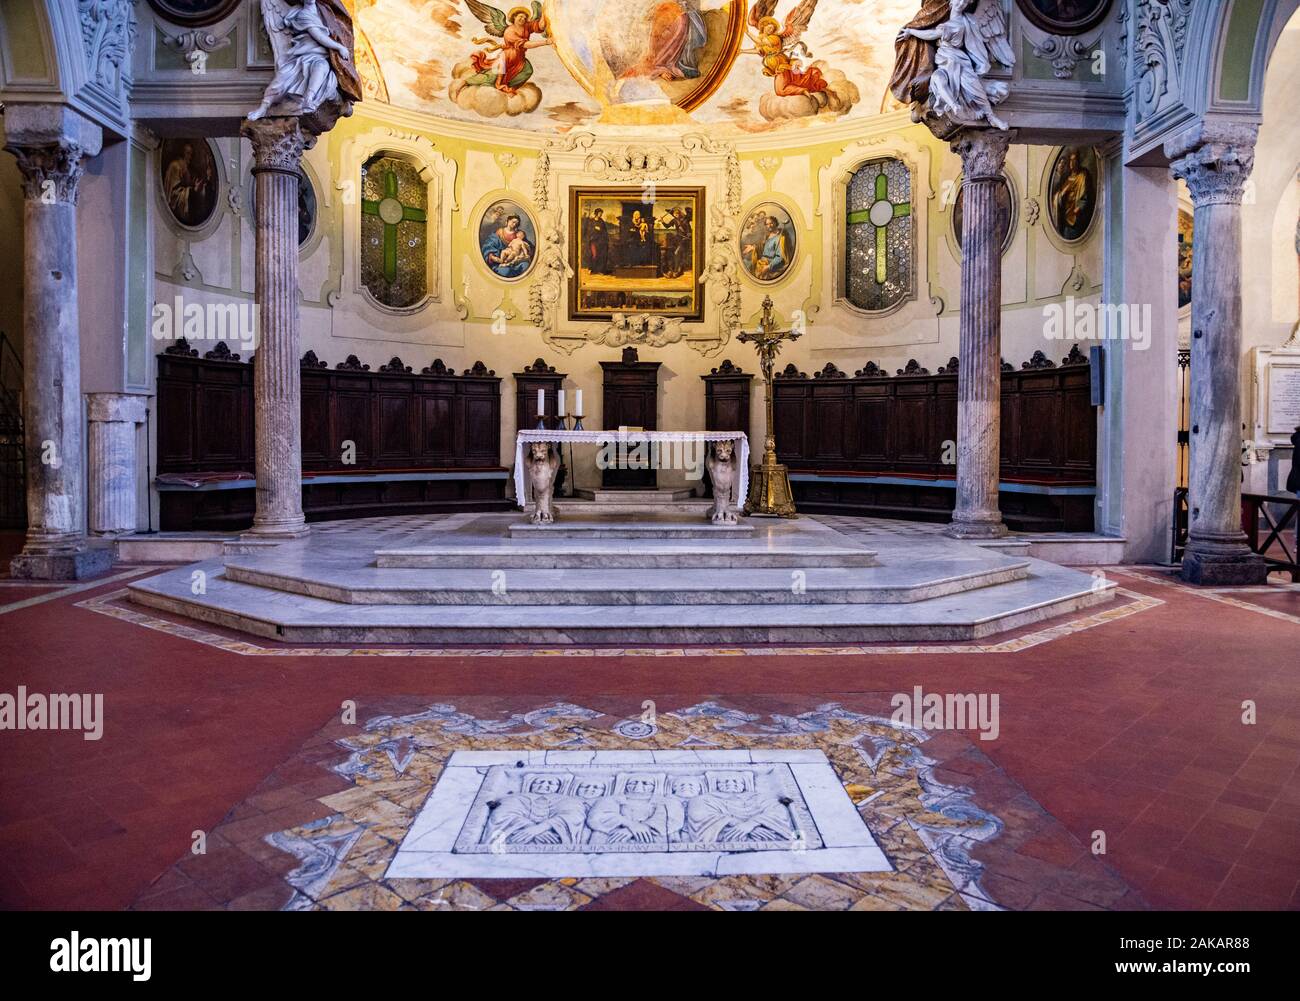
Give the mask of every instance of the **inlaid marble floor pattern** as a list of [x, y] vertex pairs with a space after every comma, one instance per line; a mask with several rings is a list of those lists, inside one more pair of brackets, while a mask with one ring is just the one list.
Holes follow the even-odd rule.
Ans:
[[451, 702], [392, 697], [360, 705], [355, 723], [332, 721], [275, 771], [208, 836], [206, 853], [181, 859], [136, 900], [135, 908], [525, 910], [594, 908], [755, 910], [856, 909], [1142, 908], [1144, 901], [961, 734], [927, 732], [890, 722], [884, 696], [858, 707], [764, 696], [755, 707], [711, 699], [623, 718], [592, 705], [472, 698]]

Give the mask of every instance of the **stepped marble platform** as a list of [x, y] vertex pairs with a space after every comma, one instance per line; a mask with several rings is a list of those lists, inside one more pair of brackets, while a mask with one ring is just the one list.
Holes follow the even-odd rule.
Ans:
[[[811, 517], [792, 521], [753, 519], [751, 537], [722, 540], [560, 540], [511, 537], [512, 514], [464, 514], [425, 519], [371, 519], [318, 528], [309, 539], [284, 543], [273, 550], [229, 555], [163, 573], [129, 585], [132, 602], [259, 636], [297, 642], [460, 644], [608, 644], [943, 641], [981, 638], [1111, 599], [1114, 585], [1074, 570], [942, 538], [872, 535], [869, 546]], [[195, 570], [206, 573], [206, 593], [191, 593]]]

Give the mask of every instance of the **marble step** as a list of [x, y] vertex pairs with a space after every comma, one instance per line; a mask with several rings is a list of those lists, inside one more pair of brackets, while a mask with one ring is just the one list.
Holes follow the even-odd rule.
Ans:
[[744, 538], [755, 534], [755, 524], [743, 518], [735, 524], [715, 524], [705, 519], [702, 514], [697, 516], [672, 513], [600, 514], [565, 517], [560, 511], [556, 520], [548, 524], [521, 522], [509, 525], [508, 532], [512, 539], [527, 538], [642, 539], [683, 539]]
[[[566, 518], [614, 515], [629, 517], [652, 516], [658, 514], [666, 514], [704, 518], [712, 507], [712, 499], [687, 499], [666, 503], [622, 502], [559, 498], [553, 502], [557, 516]], [[530, 503], [525, 508], [526, 513], [531, 514], [535, 506]]]
[[[349, 605], [242, 583], [221, 576], [222, 565], [215, 561], [169, 571], [127, 586], [131, 602], [210, 624], [282, 641], [306, 643], [488, 644], [563, 645], [928, 642], [950, 642], [980, 639], [1111, 600], [1115, 585], [1074, 570], [1032, 560], [1025, 579], [912, 603], [889, 604], [647, 605], [612, 608], [592, 605], [536, 606]], [[209, 571], [206, 594], [194, 595], [190, 586], [194, 569]]]
[[991, 558], [974, 558], [966, 561], [945, 559], [866, 568], [759, 569], [724, 569], [696, 571], [678, 569], [594, 570], [533, 569], [421, 570], [362, 567], [316, 561], [309, 567], [298, 566], [291, 560], [226, 560], [224, 578], [268, 589], [353, 605], [565, 606], [576, 605], [621, 606], [671, 605], [884, 604], [913, 602], [1023, 579], [1028, 573], [1028, 562]]
[[501, 540], [501, 545], [440, 544], [375, 550], [375, 564], [382, 568], [423, 569], [631, 569], [675, 568], [688, 569], [749, 568], [803, 569], [825, 567], [868, 567], [876, 564], [875, 552], [844, 540], [845, 544], [785, 546], [768, 542], [757, 546], [754, 539], [728, 539], [724, 541], [678, 540], [627, 542], [572, 539], [553, 542], [542, 539]]
[[576, 491], [578, 498], [601, 505], [650, 504], [661, 505], [679, 503], [690, 499], [694, 491], [690, 488], [658, 488], [656, 489], [602, 489], [590, 490], [580, 489]]

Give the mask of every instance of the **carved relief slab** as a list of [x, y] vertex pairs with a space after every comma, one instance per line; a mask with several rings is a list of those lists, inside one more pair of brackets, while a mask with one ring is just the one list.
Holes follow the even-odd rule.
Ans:
[[821, 750], [771, 751], [723, 750], [679, 751], [520, 751], [458, 752], [453, 755], [390, 866], [387, 876], [412, 878], [544, 875], [583, 876], [812, 872], [825, 871], [887, 871], [891, 868]]

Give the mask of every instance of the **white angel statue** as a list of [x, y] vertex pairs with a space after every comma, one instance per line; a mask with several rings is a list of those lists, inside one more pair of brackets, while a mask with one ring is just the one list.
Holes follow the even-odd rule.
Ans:
[[904, 28], [899, 39], [910, 37], [938, 43], [934, 59], [935, 68], [930, 78], [927, 110], [936, 116], [947, 116], [955, 122], [966, 125], [976, 125], [983, 121], [1004, 131], [1009, 126], [994, 112], [994, 106], [1007, 98], [1010, 89], [1005, 82], [984, 80], [984, 75], [990, 72], [994, 60], [1007, 67], [1014, 66], [1015, 56], [1007, 37], [1007, 25], [1000, 5], [992, 0], [951, 0], [949, 17], [935, 28]]
[[285, 115], [309, 115], [328, 102], [353, 102], [361, 100], [361, 86], [352, 55], [353, 34], [350, 15], [338, 0], [261, 0], [263, 18], [275, 57], [275, 74], [264, 94], [261, 105], [247, 117], [255, 121], [272, 112]]

